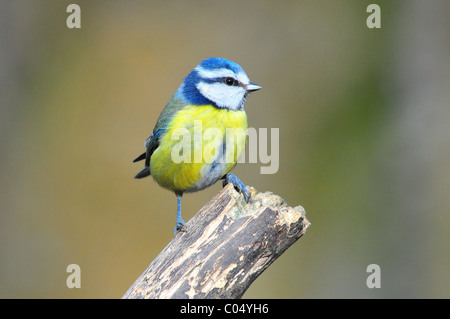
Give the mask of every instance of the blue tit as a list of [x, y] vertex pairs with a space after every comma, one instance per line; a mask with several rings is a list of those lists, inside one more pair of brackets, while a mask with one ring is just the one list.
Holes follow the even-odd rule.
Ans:
[[[250, 92], [259, 90], [261, 87], [251, 82], [242, 67], [231, 61], [221, 58], [214, 58], [205, 59], [187, 75], [183, 82], [162, 111], [150, 136], [146, 139], [145, 144], [146, 151], [135, 159], [134, 162], [145, 160], [145, 167], [134, 177], [138, 179], [151, 175], [159, 185], [175, 193], [177, 197], [177, 217], [174, 232], [180, 231], [185, 224], [181, 216], [181, 198], [184, 193], [200, 191], [212, 185], [219, 180], [224, 179], [223, 184], [232, 183], [237, 191], [241, 193], [248, 203], [250, 195], [245, 186], [234, 174], [228, 173], [236, 164], [239, 157], [245, 149], [247, 138], [227, 139], [228, 129], [241, 129], [246, 132], [248, 127], [244, 104]], [[188, 150], [182, 148], [178, 155], [182, 154], [185, 161], [174, 160], [174, 149], [180, 149], [179, 131], [188, 133], [190, 144]], [[216, 138], [204, 137], [212, 129], [221, 134], [216, 134]], [[213, 151], [205, 152], [207, 147], [213, 145]], [[201, 132], [200, 143], [194, 139]], [[230, 149], [232, 155], [228, 156]], [[207, 159], [205, 153], [210, 155]]]

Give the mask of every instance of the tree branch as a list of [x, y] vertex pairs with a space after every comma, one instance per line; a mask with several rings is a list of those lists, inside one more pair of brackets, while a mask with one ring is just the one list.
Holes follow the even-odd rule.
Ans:
[[223, 190], [199, 211], [171, 241], [128, 290], [122, 298], [230, 298], [240, 298], [256, 278], [291, 245], [305, 233], [310, 224], [306, 218], [304, 209], [300, 206], [293, 208], [288, 206], [282, 198], [269, 192], [258, 193], [251, 187], [252, 196], [248, 205], [229, 183]]

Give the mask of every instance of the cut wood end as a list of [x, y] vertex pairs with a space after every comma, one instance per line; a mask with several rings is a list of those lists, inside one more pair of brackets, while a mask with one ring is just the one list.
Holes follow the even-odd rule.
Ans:
[[230, 183], [222, 190], [221, 194], [228, 193], [233, 198], [236, 203], [236, 210], [230, 210], [229, 215], [235, 219], [242, 217], [256, 214], [268, 208], [281, 214], [282, 218], [280, 223], [284, 223], [288, 225], [303, 222], [303, 232], [312, 224], [306, 218], [306, 214], [305, 210], [302, 206], [290, 207], [283, 198], [269, 191], [263, 192], [258, 192], [253, 186], [247, 186], [247, 190], [251, 193], [250, 201], [246, 203], [242, 194], [238, 193]]

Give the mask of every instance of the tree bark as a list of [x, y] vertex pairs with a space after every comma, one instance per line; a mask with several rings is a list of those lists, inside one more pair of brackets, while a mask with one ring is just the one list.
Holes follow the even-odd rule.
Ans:
[[240, 298], [255, 279], [289, 247], [303, 235], [310, 224], [306, 218], [304, 209], [300, 206], [293, 208], [288, 206], [282, 198], [269, 192], [259, 193], [250, 187], [252, 195], [249, 203], [245, 203], [243, 197], [229, 184], [194, 216], [155, 259], [121, 298], [141, 299], [168, 298]]

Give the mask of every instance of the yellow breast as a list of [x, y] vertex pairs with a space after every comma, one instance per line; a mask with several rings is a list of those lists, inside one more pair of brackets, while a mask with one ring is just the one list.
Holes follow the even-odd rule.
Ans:
[[158, 147], [151, 156], [150, 165], [151, 174], [156, 182], [163, 187], [179, 193], [198, 191], [211, 185], [232, 169], [245, 148], [246, 141], [247, 117], [245, 111], [231, 111], [224, 109], [219, 109], [209, 105], [196, 106], [190, 104], [176, 113], [172, 120], [168, 125]]

